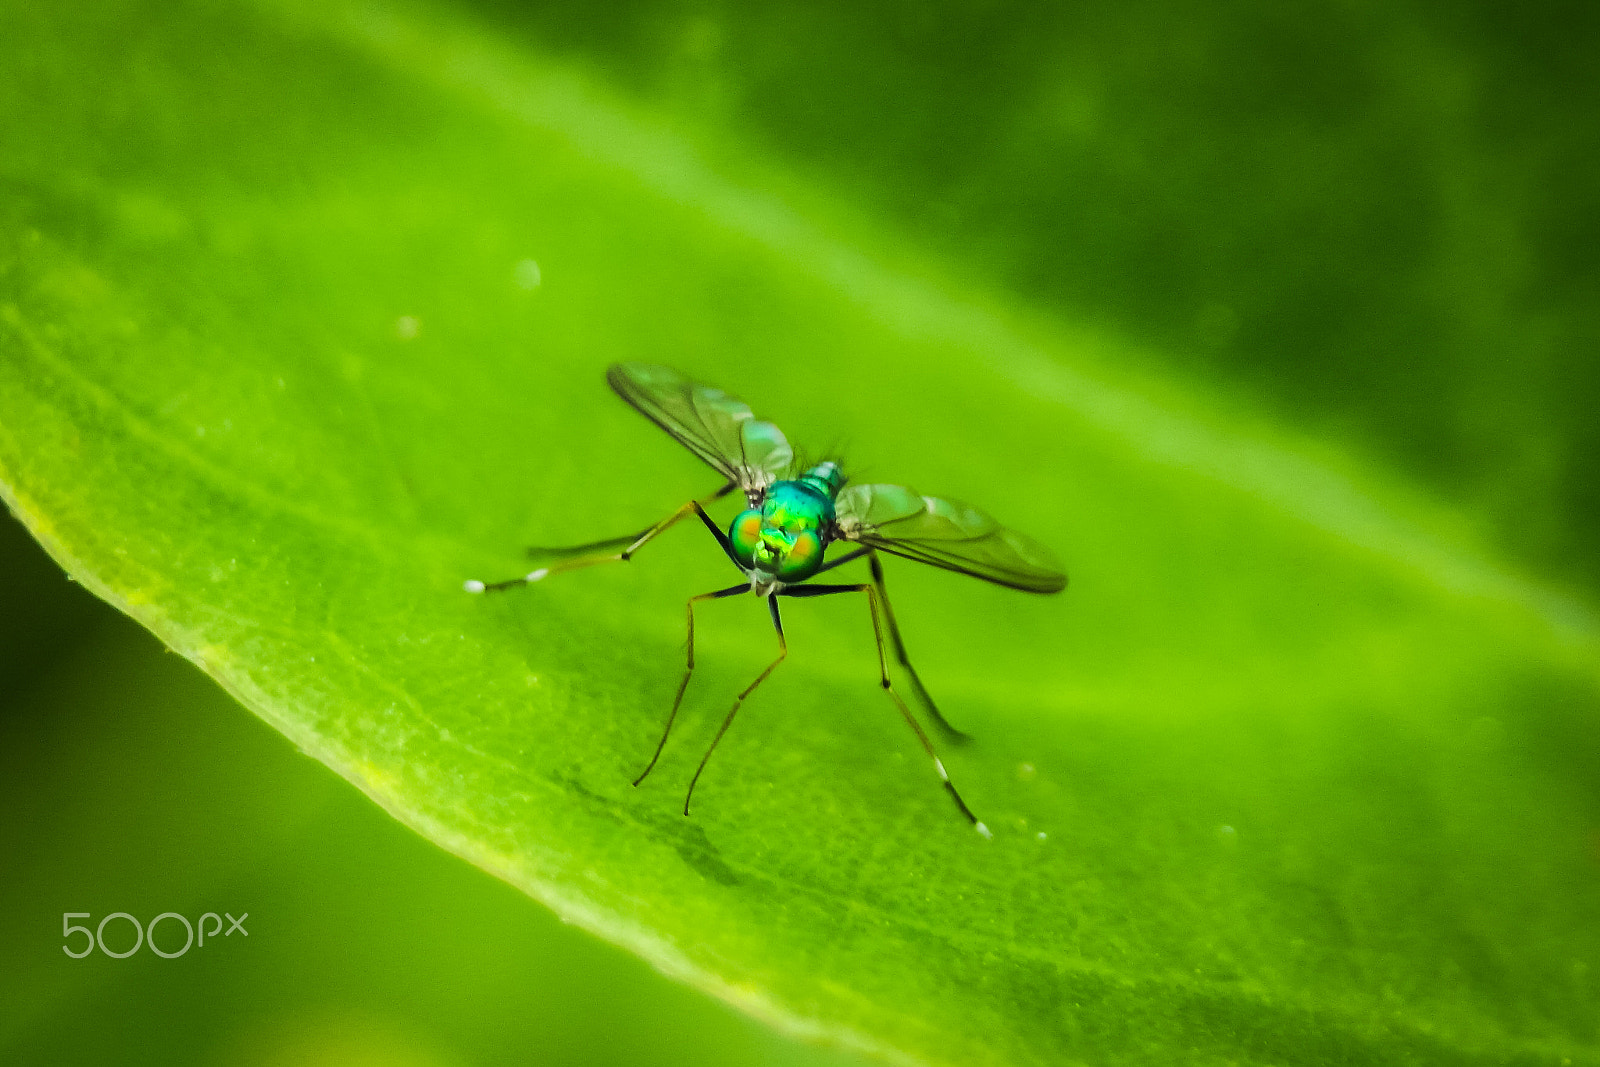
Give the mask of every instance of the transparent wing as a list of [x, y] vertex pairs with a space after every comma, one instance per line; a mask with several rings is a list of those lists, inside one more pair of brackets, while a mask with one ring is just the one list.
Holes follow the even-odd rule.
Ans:
[[671, 368], [643, 363], [619, 363], [609, 367], [606, 378], [616, 393], [749, 495], [758, 494], [773, 482], [787, 476], [794, 463], [792, 450], [782, 432], [773, 424], [755, 419], [747, 405], [715, 388], [691, 381]]
[[922, 495], [907, 487], [883, 484], [848, 485], [836, 501], [836, 528], [839, 537], [893, 554], [1025, 591], [1053, 594], [1065, 588], [1068, 578], [1051, 552], [1037, 541], [1003, 526], [979, 508], [942, 498]]

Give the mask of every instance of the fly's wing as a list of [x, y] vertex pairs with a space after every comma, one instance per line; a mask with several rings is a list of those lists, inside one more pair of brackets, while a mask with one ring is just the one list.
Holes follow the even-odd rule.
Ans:
[[608, 368], [607, 380], [617, 394], [754, 499], [775, 481], [787, 476], [793, 465], [793, 452], [782, 432], [773, 424], [755, 419], [747, 405], [715, 388], [691, 381], [668, 367], [641, 363], [617, 363]]
[[1015, 589], [1039, 593], [1056, 593], [1065, 588], [1068, 579], [1052, 553], [1037, 541], [1005, 527], [978, 508], [939, 497], [923, 496], [908, 487], [884, 484], [847, 486], [836, 500], [836, 532], [839, 537], [889, 553], [972, 576]]

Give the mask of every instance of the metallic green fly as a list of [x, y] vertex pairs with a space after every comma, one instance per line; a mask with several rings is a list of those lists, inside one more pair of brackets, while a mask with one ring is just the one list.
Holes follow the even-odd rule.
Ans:
[[[544, 564], [522, 577], [495, 583], [465, 582], [467, 592], [513, 589], [566, 570], [609, 561], [625, 561], [654, 538], [685, 518], [697, 515], [745, 580], [736, 586], [692, 597], [687, 601], [687, 665], [655, 752], [633, 785], [638, 786], [656, 765], [669, 735], [694, 668], [694, 607], [697, 602], [751, 593], [766, 599], [778, 638], [779, 656], [736, 698], [694, 774], [685, 798], [685, 815], [700, 775], [743, 702], [787, 656], [778, 600], [859, 592], [867, 597], [877, 643], [881, 685], [918, 738], [957, 808], [983, 836], [991, 834], [962, 800], [927, 735], [891, 683], [883, 631], [918, 700], [945, 736], [955, 743], [969, 740], [945, 721], [912, 667], [888, 600], [879, 553], [893, 554], [1031, 593], [1057, 593], [1068, 580], [1052, 554], [1038, 542], [1002, 526], [978, 508], [888, 484], [848, 485], [839, 464], [829, 460], [801, 470], [785, 437], [773, 423], [756, 420], [746, 404], [662, 366], [626, 362], [609, 367], [607, 381], [622, 398], [720, 473], [726, 482], [706, 503], [739, 489], [747, 504], [724, 532], [697, 500], [689, 501], [666, 518], [635, 534], [566, 548], [529, 550]], [[870, 568], [870, 583], [804, 584], [816, 576], [863, 557]], [[836, 541], [857, 546], [824, 563], [825, 552]]]

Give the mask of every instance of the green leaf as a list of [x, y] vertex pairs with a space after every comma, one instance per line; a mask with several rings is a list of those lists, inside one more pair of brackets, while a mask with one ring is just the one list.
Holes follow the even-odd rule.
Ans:
[[[1600, 904], [1597, 624], [1586, 608], [1526, 582], [1474, 549], [1464, 523], [1329, 449], [1295, 439], [1185, 385], [1132, 379], [1118, 340], [1034, 317], [1002, 296], [971, 293], [861, 218], [736, 152], [625, 108], [590, 79], [440, 10], [341, 3], [8, 8], [0, 17], [5, 144], [0, 163], [0, 480], [10, 505], [71, 573], [200, 665], [256, 712], [415, 829], [659, 967], [787, 1029], [915, 1063], [1596, 1063]], [[1029, 597], [892, 560], [889, 580], [913, 655], [948, 718], [980, 740], [944, 760], [995, 838], [983, 841], [954, 812], [911, 734], [880, 691], [864, 603], [796, 603], [785, 618], [793, 653], [731, 728], [683, 818], [681, 793], [723, 713], [775, 650], [762, 605], [740, 598], [698, 610], [696, 674], [662, 765], [634, 790], [681, 675], [683, 600], [734, 580], [705, 533], [684, 527], [623, 566], [578, 571], [497, 599], [466, 596], [461, 581], [517, 574], [522, 545], [585, 541], [635, 530], [717, 485], [706, 469], [604, 389], [607, 362], [639, 358], [671, 363], [746, 400], [804, 448], [849, 440], [849, 470], [972, 501], [1058, 550], [1075, 578], [1064, 597]]]

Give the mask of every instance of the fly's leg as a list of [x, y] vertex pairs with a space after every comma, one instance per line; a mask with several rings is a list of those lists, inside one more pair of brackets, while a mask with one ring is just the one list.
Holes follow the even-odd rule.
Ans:
[[[534, 548], [529, 550], [531, 555], [553, 559], [547, 565], [539, 567], [520, 577], [491, 583], [487, 583], [474, 579], [465, 582], [463, 588], [469, 593], [498, 592], [537, 582], [553, 574], [607, 562], [626, 561], [647, 543], [691, 514], [698, 514], [732, 558], [731, 549], [725, 536], [706, 515], [699, 500], [691, 500], [664, 519], [639, 533], [580, 545], [561, 548]], [[734, 489], [734, 483], [730, 483], [706, 499], [716, 500]]]
[[822, 565], [813, 573], [813, 577], [855, 560], [871, 553], [872, 549], [868, 547], [861, 547], [828, 561]]
[[846, 585], [798, 585], [783, 588], [778, 595], [797, 597], [821, 596], [842, 593], [866, 593], [869, 602], [880, 665], [880, 684], [913, 731], [932, 762], [944, 787], [961, 813], [983, 837], [990, 838], [992, 834], [988, 827], [977, 819], [958, 792], [926, 733], [892, 685], [888, 667], [878, 593], [874, 584], [850, 584]]
[[[915, 694], [947, 741], [957, 745], [964, 745], [971, 742], [971, 736], [950, 725], [940, 712], [911, 663], [893, 613], [887, 593], [881, 561], [877, 553], [869, 550], [868, 557], [872, 580], [897, 661], [905, 670]], [[880, 634], [880, 655], [882, 647]]]
[[[473, 579], [465, 582], [463, 588], [469, 593], [498, 592], [540, 581], [553, 574], [607, 562], [626, 561], [637, 551], [654, 538], [692, 513], [698, 506], [696, 501], [690, 501], [678, 509], [671, 515], [638, 534], [562, 549], [545, 550], [545, 554], [566, 557], [537, 568], [520, 577], [489, 583]], [[620, 551], [604, 551], [620, 547]]]
[[[897, 661], [907, 673], [915, 696], [948, 743], [962, 745], [969, 744], [973, 738], [948, 723], [927, 691], [909, 658], [889, 601], [880, 559], [872, 547], [861, 547], [828, 562], [818, 569], [819, 574], [864, 556], [868, 557], [872, 580]], [[806, 595], [796, 590], [784, 595]]]
[[746, 698], [761, 684], [786, 657], [787, 647], [776, 598], [770, 595], [767, 599], [773, 623], [776, 630], [780, 647], [779, 655], [752, 683], [739, 693], [732, 707], [725, 717], [699, 765], [686, 793], [683, 814], [688, 817], [690, 810], [690, 803], [694, 789], [712, 754]]
[[678, 712], [694, 667], [694, 604], [698, 601], [722, 598], [747, 593], [751, 587], [748, 583], [693, 597], [687, 601], [687, 661], [685, 673], [679, 686], [660, 739], [648, 764], [632, 784], [637, 787], [646, 778], [658, 761]]

